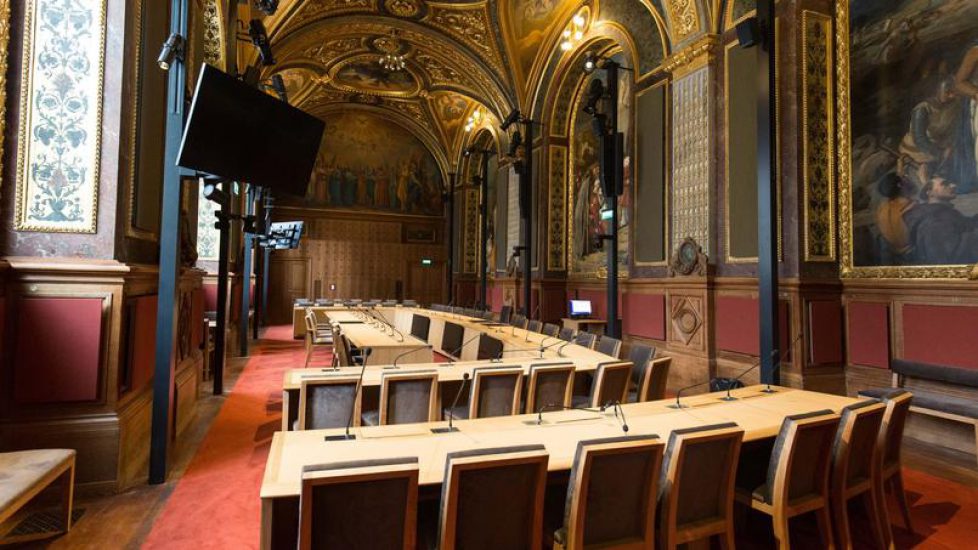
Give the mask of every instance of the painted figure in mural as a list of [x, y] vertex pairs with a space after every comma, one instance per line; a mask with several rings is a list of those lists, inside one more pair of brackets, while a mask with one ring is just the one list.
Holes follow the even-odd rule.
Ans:
[[921, 202], [908, 210], [904, 216], [913, 249], [911, 253], [918, 264], [923, 265], [971, 264], [978, 262], [978, 215], [966, 217], [951, 204], [957, 196], [956, 184], [940, 175], [935, 175], [925, 184], [920, 193]]
[[849, 3], [850, 26], [852, 183], [851, 194], [852, 258], [856, 267], [953, 265], [978, 262], [978, 242], [971, 228], [978, 213], [978, 12], [978, 2], [954, 0], [908, 0], [901, 2], [871, 0]]
[[378, 208], [385, 208], [389, 207], [389, 178], [386, 167], [380, 166], [378, 169], [375, 179], [375, 185], [374, 206]]

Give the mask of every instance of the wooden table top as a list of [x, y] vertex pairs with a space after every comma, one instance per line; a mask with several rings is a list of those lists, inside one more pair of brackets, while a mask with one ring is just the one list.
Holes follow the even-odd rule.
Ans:
[[337, 310], [325, 312], [331, 322], [339, 323], [343, 334], [348, 338], [353, 345], [359, 348], [404, 348], [405, 350], [415, 348], [428, 347], [428, 343], [405, 333], [390, 329], [361, 310]]
[[[448, 425], [444, 422], [351, 428], [357, 440], [325, 442], [323, 436], [341, 434], [343, 429], [279, 432], [274, 435], [264, 474], [260, 495], [263, 499], [298, 496], [300, 490], [302, 466], [311, 464], [408, 456], [418, 456], [421, 485], [436, 485], [442, 482], [446, 455], [454, 451], [528, 444], [543, 444], [550, 455], [549, 466], [550, 472], [570, 469], [577, 444], [581, 440], [622, 435], [622, 425], [610, 408], [607, 412], [567, 411], [545, 413], [539, 426], [535, 414], [455, 421], [458, 432], [432, 435], [429, 428]], [[836, 411], [857, 400], [847, 397], [778, 387], [775, 394], [761, 393], [762, 385], [732, 391], [739, 401], [720, 401], [721, 393], [705, 394], [682, 399], [688, 408], [677, 410], [668, 407], [674, 400], [627, 404], [622, 407], [627, 419], [630, 435], [655, 434], [666, 441], [672, 430], [734, 421], [745, 430], [745, 441], [775, 437], [785, 416], [825, 409]]]

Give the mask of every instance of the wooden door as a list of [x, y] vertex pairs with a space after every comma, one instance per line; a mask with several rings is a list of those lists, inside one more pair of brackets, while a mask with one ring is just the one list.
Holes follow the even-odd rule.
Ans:
[[273, 253], [269, 268], [269, 302], [268, 306], [269, 324], [292, 324], [292, 312], [294, 300], [298, 298], [311, 298], [309, 291], [309, 271], [310, 263], [308, 258], [276, 258]]
[[407, 288], [403, 298], [417, 300], [423, 304], [437, 303], [443, 300], [443, 289], [446, 276], [445, 265], [425, 266], [421, 265], [417, 262], [409, 262], [407, 270], [408, 274]]

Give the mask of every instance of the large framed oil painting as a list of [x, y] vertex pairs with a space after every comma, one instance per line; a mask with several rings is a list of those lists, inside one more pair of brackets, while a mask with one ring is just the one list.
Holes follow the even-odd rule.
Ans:
[[[606, 198], [602, 192], [600, 178], [600, 152], [598, 138], [593, 128], [593, 118], [582, 111], [586, 101], [586, 92], [592, 80], [605, 78], [603, 71], [597, 71], [583, 80], [573, 104], [570, 141], [572, 150], [570, 162], [569, 217], [571, 223], [568, 229], [570, 248], [569, 272], [573, 275], [607, 277], [607, 242], [598, 237], [608, 233], [610, 220], [602, 220], [602, 211], [606, 206]], [[620, 275], [626, 275], [629, 258], [629, 248], [632, 188], [633, 177], [632, 158], [634, 147], [633, 108], [634, 96], [633, 75], [631, 71], [619, 71], [619, 129], [625, 136], [623, 167], [624, 191], [619, 200], [619, 229], [618, 255]], [[612, 57], [624, 66], [630, 66], [621, 53]]]
[[840, 231], [843, 277], [871, 277], [952, 278], [968, 276], [978, 261], [978, 51], [978, 0], [836, 0], [838, 109], [839, 117]]
[[354, 111], [326, 117], [326, 130], [308, 191], [304, 201], [305, 206], [336, 209], [370, 211], [394, 214], [432, 216], [443, 216], [442, 195], [442, 175], [433, 155], [418, 138], [401, 126], [380, 116], [366, 112]]

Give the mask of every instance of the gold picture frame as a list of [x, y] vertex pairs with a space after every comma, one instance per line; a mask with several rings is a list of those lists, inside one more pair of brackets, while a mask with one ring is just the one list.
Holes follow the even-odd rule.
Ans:
[[854, 260], [853, 216], [854, 212], [853, 195], [852, 141], [850, 51], [850, 21], [849, 12], [850, 0], [835, 0], [836, 66], [836, 92], [837, 100], [836, 113], [838, 184], [838, 238], [840, 245], [840, 273], [842, 278], [966, 279], [977, 267], [969, 265], [856, 266]]
[[9, 43], [11, 31], [10, 18], [10, 0], [0, 0], [0, 174], [3, 174], [3, 151], [5, 131], [6, 111], [6, 95], [7, 79], [6, 77], [8, 65]]

